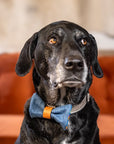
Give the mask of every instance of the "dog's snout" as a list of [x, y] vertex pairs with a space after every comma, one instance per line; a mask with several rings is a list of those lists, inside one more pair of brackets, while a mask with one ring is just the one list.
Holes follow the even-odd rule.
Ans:
[[69, 58], [65, 58], [65, 63], [64, 61], [65, 67], [67, 70], [70, 70], [74, 69], [78, 70], [82, 70], [84, 66], [83, 60], [80, 58], [75, 58], [73, 59]]

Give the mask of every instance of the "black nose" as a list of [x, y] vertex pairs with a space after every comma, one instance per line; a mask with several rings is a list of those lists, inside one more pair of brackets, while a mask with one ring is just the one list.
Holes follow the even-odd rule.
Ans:
[[65, 67], [68, 71], [69, 70], [75, 69], [78, 70], [82, 70], [84, 66], [84, 64], [82, 58], [73, 58], [75, 59], [69, 58], [65, 58], [65, 63], [64, 61]]

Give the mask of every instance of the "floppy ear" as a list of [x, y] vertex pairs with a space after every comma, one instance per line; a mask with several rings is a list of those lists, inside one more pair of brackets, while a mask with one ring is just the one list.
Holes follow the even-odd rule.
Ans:
[[17, 75], [22, 76], [26, 75], [30, 70], [30, 69], [32, 65], [32, 60], [35, 48], [36, 48], [38, 37], [38, 32], [36, 33], [29, 39], [27, 41], [22, 49], [18, 60], [16, 66], [15, 70], [17, 74]]
[[91, 35], [90, 36], [92, 44], [92, 56], [91, 54], [92, 58], [91, 57], [92, 61], [92, 64], [91, 62], [93, 73], [94, 75], [99, 78], [103, 77], [103, 73], [98, 61], [97, 56], [98, 56], [97, 47], [96, 41], [94, 37]]

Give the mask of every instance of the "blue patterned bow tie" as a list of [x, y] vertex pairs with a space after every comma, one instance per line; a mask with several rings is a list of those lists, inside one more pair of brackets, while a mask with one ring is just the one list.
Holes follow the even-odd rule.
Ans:
[[38, 93], [34, 93], [32, 97], [30, 102], [29, 113], [32, 119], [33, 118], [46, 118], [51, 119], [49, 118], [53, 119], [61, 125], [64, 130], [66, 129], [68, 125], [68, 121], [72, 107], [72, 105], [70, 104], [65, 105], [54, 108], [50, 107], [46, 106], [48, 107], [45, 107], [45, 103], [44, 102], [37, 94]]

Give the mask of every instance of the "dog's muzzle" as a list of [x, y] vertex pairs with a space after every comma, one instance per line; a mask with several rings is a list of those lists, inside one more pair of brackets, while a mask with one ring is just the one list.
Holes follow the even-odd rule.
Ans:
[[[53, 85], [54, 88], [57, 89], [55, 88], [68, 87], [78, 87], [76, 88], [82, 87], [85, 83], [82, 78], [84, 76], [82, 76], [84, 72], [85, 68], [85, 63], [82, 57], [80, 56], [70, 56], [66, 57], [62, 63], [58, 64], [55, 70], [55, 72], [52, 77], [54, 77], [53, 80], [50, 80], [54, 82]], [[63, 62], [63, 66], [62, 64]], [[55, 82], [54, 80], [55, 78]]]

